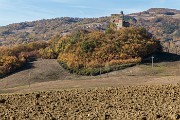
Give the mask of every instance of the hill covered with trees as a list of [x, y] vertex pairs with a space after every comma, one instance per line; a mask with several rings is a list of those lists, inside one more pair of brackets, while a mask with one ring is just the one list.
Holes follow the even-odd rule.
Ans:
[[155, 52], [160, 51], [160, 46], [158, 41], [152, 37], [152, 36], [145, 28], [139, 28], [131, 27], [129, 28], [123, 28], [117, 31], [112, 30], [114, 29], [108, 28], [105, 32], [93, 31], [89, 31], [83, 30], [68, 36], [58, 36], [52, 39], [51, 40], [51, 45], [43, 50], [47, 51], [42, 52], [41, 56], [47, 58], [48, 51], [53, 51], [58, 56], [58, 60], [62, 65], [63, 67], [67, 69], [71, 72], [84, 75], [95, 75], [114, 70], [120, 69], [123, 67], [131, 66], [131, 65], [139, 63], [145, 57]]
[[80, 30], [69, 35], [65, 36], [56, 36], [47, 42], [40, 41], [36, 42], [32, 42], [27, 44], [17, 45], [10, 47], [1, 47], [0, 56], [0, 76], [2, 77], [20, 68], [23, 64], [27, 62], [33, 58], [40, 58], [38, 57], [49, 59], [56, 58], [63, 67], [73, 73], [84, 75], [97, 75], [103, 73], [108, 72], [137, 64], [145, 57], [151, 54], [160, 50], [160, 46], [158, 41], [152, 37], [152, 35], [144, 28], [139, 28], [132, 27], [128, 28], [124, 28], [117, 31], [113, 30], [114, 29], [109, 28], [104, 32], [96, 31], [92, 30], [90, 31], [84, 30]]
[[45, 19], [37, 21], [28, 22], [16, 23], [1, 27], [0, 28], [0, 45], [9, 45], [14, 44], [27, 43], [40, 40], [49, 40], [52, 36], [57, 35], [65, 35], [77, 30], [78, 29], [92, 29], [96, 30], [101, 29], [105, 30], [107, 22], [109, 18], [108, 17], [94, 18], [78, 18], [64, 17], [60, 17], [62, 18], [49, 19]]
[[[27, 61], [33, 57], [54, 58], [58, 58], [59, 62], [66, 68], [72, 72], [76, 72], [81, 70], [80, 74], [89, 74], [95, 71], [94, 74], [100, 74], [97, 72], [106, 72], [118, 68], [113, 65], [124, 65], [127, 63], [132, 63], [132, 64], [140, 62], [142, 58], [149, 54], [153, 53], [158, 47], [158, 43], [154, 41], [156, 37], [161, 43], [164, 51], [173, 53], [180, 54], [180, 11], [178, 10], [161, 8], [153, 8], [143, 12], [130, 14], [125, 16], [125, 19], [131, 23], [131, 26], [136, 26], [134, 27], [121, 29], [120, 31], [115, 31], [107, 28], [111, 17], [91, 18], [76, 18], [66, 17], [51, 19], [28, 22], [18, 23], [11, 24], [6, 26], [0, 27], [0, 44], [1, 48], [0, 55], [0, 72], [1, 76], [6, 75], [14, 71], [22, 66]], [[146, 33], [153, 33], [151, 35]], [[142, 29], [143, 26], [146, 29]], [[100, 67], [102, 71], [99, 70]]]

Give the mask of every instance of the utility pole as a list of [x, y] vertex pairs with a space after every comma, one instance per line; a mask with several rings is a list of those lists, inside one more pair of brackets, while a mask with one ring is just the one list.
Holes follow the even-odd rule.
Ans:
[[152, 57], [152, 69], [154, 66], [154, 57], [152, 55], [151, 59]]
[[100, 78], [101, 76], [101, 71], [102, 73], [101, 67], [100, 65]]
[[176, 52], [177, 55], [178, 53], [177, 48], [179, 47], [177, 46], [175, 46]]
[[30, 88], [30, 82], [31, 76], [31, 72], [29, 70], [29, 78], [28, 83]]

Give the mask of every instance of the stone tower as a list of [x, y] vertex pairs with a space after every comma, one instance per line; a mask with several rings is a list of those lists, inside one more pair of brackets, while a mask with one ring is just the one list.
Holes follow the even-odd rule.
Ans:
[[124, 15], [122, 10], [121, 13], [122, 14], [111, 14], [111, 22], [115, 24], [117, 29], [118, 30], [123, 27], [129, 27], [129, 22], [126, 22], [124, 19]]

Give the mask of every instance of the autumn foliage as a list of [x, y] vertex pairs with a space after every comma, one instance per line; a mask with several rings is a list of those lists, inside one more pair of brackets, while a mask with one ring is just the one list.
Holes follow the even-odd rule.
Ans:
[[71, 35], [63, 37], [55, 38], [51, 40], [53, 44], [53, 50], [54, 52], [59, 54], [58, 57], [58, 61], [66, 68], [73, 72], [75, 72], [81, 74], [87, 74], [79, 71], [86, 71], [89, 75], [93, 70], [98, 70], [99, 72], [99, 68], [103, 68], [103, 69], [107, 68], [106, 66], [112, 67], [112, 66], [116, 67], [120, 65], [129, 64], [135, 64], [141, 62], [142, 58], [153, 53], [157, 51], [159, 47], [159, 43], [153, 38], [151, 34], [147, 32], [145, 28], [138, 28], [133, 27], [129, 28], [123, 28], [117, 31], [115, 31], [110, 28], [105, 32], [93, 31], [89, 31], [83, 30]]
[[33, 42], [28, 44], [24, 44], [12, 46], [10, 47], [0, 47], [0, 77], [2, 77], [16, 70], [21, 67], [22, 67], [22, 65], [33, 58], [35, 58], [39, 57], [39, 49], [44, 48], [45, 48], [49, 45], [45, 42], [41, 41], [37, 42]]

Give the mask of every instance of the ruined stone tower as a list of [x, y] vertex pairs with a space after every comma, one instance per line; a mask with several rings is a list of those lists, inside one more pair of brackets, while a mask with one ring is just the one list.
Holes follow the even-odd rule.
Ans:
[[116, 26], [117, 31], [118, 30], [123, 27], [129, 27], [130, 26], [129, 22], [128, 22], [124, 20], [124, 15], [122, 10], [121, 13], [122, 14], [111, 14], [111, 22], [115, 24]]

